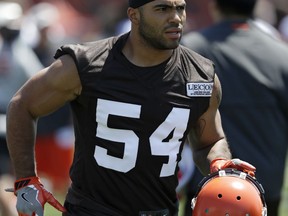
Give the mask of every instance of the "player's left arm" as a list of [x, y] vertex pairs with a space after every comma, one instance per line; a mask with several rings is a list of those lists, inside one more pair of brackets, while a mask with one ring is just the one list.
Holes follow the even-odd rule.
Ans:
[[225, 136], [222, 126], [220, 114], [218, 108], [220, 104], [222, 97], [222, 92], [220, 82], [217, 76], [215, 75], [213, 90], [210, 100], [210, 103], [207, 111], [199, 118], [197, 122], [197, 126], [193, 128], [188, 136], [188, 138], [193, 150], [193, 156], [195, 163], [202, 173], [206, 175], [210, 172], [210, 163], [216, 158], [220, 158], [231, 159], [231, 155], [228, 143]]
[[228, 143], [223, 130], [222, 126], [220, 113], [218, 109], [222, 98], [222, 94], [221, 85], [219, 80], [217, 76], [215, 75], [213, 91], [210, 99], [210, 103], [208, 109], [198, 120], [197, 125], [189, 134], [188, 139], [192, 147], [193, 151], [193, 156], [195, 163], [204, 175], [223, 169], [228, 168], [233, 168], [242, 171], [246, 172], [252, 176], [256, 175], [255, 174], [256, 168], [252, 165], [246, 162], [239, 159], [231, 159], [231, 154]]

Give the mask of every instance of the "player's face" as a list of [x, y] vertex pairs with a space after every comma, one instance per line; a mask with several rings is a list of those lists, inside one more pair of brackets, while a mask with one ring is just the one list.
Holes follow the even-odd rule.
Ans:
[[172, 49], [176, 48], [179, 44], [181, 39], [183, 30], [183, 26], [186, 21], [186, 4], [184, 0], [155, 0], [145, 5], [139, 9], [140, 16], [139, 31], [140, 36], [143, 38], [147, 45], [151, 46], [157, 49]]

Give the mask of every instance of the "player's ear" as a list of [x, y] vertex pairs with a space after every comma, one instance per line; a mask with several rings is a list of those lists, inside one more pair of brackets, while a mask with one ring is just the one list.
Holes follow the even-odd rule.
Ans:
[[128, 17], [132, 24], [138, 25], [139, 23], [140, 16], [139, 11], [140, 10], [136, 9], [130, 7], [127, 9], [127, 13]]

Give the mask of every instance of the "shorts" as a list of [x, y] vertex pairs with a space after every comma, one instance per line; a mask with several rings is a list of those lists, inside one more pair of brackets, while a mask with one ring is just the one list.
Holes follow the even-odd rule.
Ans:
[[[100, 211], [102, 210], [97, 211], [93, 210], [93, 212], [89, 211], [88, 210], [83, 208], [76, 205], [73, 205], [67, 202], [66, 201], [65, 206], [67, 212], [63, 213], [62, 216], [125, 216], [106, 211]], [[143, 211], [139, 212], [138, 216], [170, 216], [169, 214], [169, 210], [165, 209], [166, 210], [154, 211]]]

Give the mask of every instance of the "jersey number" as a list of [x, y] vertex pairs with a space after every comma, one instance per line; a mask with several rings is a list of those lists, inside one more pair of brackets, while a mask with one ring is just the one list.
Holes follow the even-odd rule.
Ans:
[[[100, 166], [125, 173], [134, 168], [136, 163], [139, 144], [139, 139], [133, 130], [129, 130], [109, 128], [107, 124], [109, 115], [114, 115], [133, 118], [140, 118], [141, 106], [132, 104], [111, 101], [100, 99], [98, 99], [96, 111], [96, 120], [98, 124], [96, 131], [96, 136], [100, 138], [125, 144], [123, 158], [120, 158], [109, 155], [107, 149], [96, 145], [94, 155], [95, 159]], [[187, 126], [189, 115], [189, 109], [173, 108], [164, 121], [152, 134], [149, 139], [151, 148], [151, 154], [157, 156], [169, 156], [168, 164], [163, 164], [161, 171], [160, 177], [164, 177], [174, 175], [177, 163], [177, 154], [179, 153], [180, 143]], [[163, 143], [163, 141], [173, 130], [173, 137]]]

